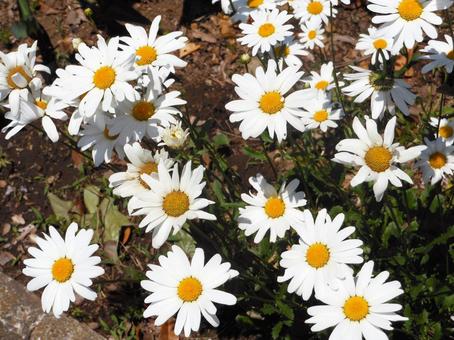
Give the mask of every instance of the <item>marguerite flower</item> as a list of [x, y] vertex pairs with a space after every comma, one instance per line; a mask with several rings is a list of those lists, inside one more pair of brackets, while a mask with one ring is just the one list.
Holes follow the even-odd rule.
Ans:
[[241, 121], [240, 130], [244, 139], [251, 137], [257, 137], [267, 129], [273, 139], [275, 132], [279, 142], [286, 138], [287, 134], [287, 122], [299, 131], [304, 131], [304, 125], [300, 118], [301, 114], [300, 108], [303, 100], [306, 98], [302, 90], [293, 92], [287, 95], [290, 90], [300, 79], [303, 73], [298, 71], [299, 67], [288, 67], [278, 74], [276, 71], [276, 63], [270, 59], [266, 73], [262, 67], [258, 67], [255, 72], [255, 77], [247, 73], [243, 75], [234, 74], [232, 80], [238, 86], [234, 89], [241, 99], [232, 101], [226, 104], [226, 109], [235, 112], [230, 115], [230, 122], [236, 122]]
[[360, 166], [359, 170], [350, 183], [352, 187], [356, 186], [364, 182], [374, 181], [373, 190], [377, 201], [381, 201], [386, 190], [389, 182], [395, 186], [402, 187], [401, 179], [413, 185], [412, 179], [403, 171], [394, 164], [407, 162], [418, 157], [425, 146], [416, 146], [406, 149], [398, 143], [393, 143], [396, 117], [391, 118], [386, 125], [383, 138], [378, 132], [376, 122], [366, 116], [366, 128], [362, 125], [356, 116], [353, 121], [353, 129], [358, 138], [356, 139], [345, 139], [339, 142], [336, 146], [337, 153], [335, 155], [333, 161], [347, 165]]
[[159, 127], [159, 139], [160, 141], [158, 145], [161, 146], [166, 146], [172, 149], [179, 149], [183, 147], [186, 141], [189, 134], [189, 129], [183, 129], [181, 125], [181, 121], [179, 121], [175, 124], [171, 124], [167, 127], [163, 128]]
[[404, 46], [409, 49], [414, 47], [415, 43], [423, 41], [423, 31], [432, 39], [436, 38], [438, 34], [434, 25], [441, 25], [442, 19], [433, 12], [443, 9], [444, 5], [450, 1], [448, 0], [369, 0], [367, 7], [370, 11], [380, 14], [372, 18], [373, 24], [383, 24], [379, 29], [383, 35], [395, 38], [393, 50], [395, 54], [399, 53], [400, 49]]
[[338, 286], [338, 280], [343, 279], [348, 275], [352, 275], [353, 271], [347, 264], [355, 264], [364, 262], [361, 256], [363, 252], [360, 247], [363, 243], [360, 239], [345, 239], [355, 232], [355, 227], [351, 226], [340, 229], [344, 220], [344, 214], [338, 214], [332, 221], [325, 208], [317, 214], [315, 222], [309, 210], [304, 210], [304, 223], [301, 228], [296, 229], [300, 238], [299, 244], [292, 246], [290, 250], [286, 251], [281, 254], [282, 259], [279, 264], [285, 269], [285, 274], [277, 278], [278, 282], [290, 281], [287, 291], [302, 296], [307, 302], [315, 288], [316, 296], [323, 293], [326, 289], [332, 289]]
[[420, 51], [427, 54], [420, 57], [420, 59], [430, 60], [430, 63], [426, 64], [422, 69], [422, 73], [426, 73], [436, 68], [443, 67], [445, 68], [447, 73], [452, 73], [454, 66], [454, 49], [453, 40], [451, 36], [445, 35], [446, 42], [434, 40], [430, 40], [425, 48]]
[[374, 64], [378, 61], [383, 64], [383, 60], [382, 53], [385, 59], [388, 60], [392, 54], [393, 45], [393, 41], [392, 37], [388, 37], [384, 35], [374, 27], [370, 27], [368, 30], [368, 34], [361, 34], [357, 44], [355, 48], [358, 50], [363, 50], [365, 55], [372, 55], [372, 64]]
[[270, 231], [270, 242], [275, 242], [277, 237], [282, 238], [287, 230], [301, 226], [303, 218], [303, 212], [298, 209], [306, 204], [305, 195], [303, 191], [296, 191], [300, 180], [294, 179], [289, 184], [283, 183], [279, 191], [269, 184], [261, 174], [257, 174], [257, 176], [248, 178], [250, 183], [256, 191], [256, 194], [250, 193], [241, 195], [242, 200], [248, 204], [245, 208], [239, 208], [240, 215], [238, 219], [240, 229], [245, 231], [245, 235], [249, 236], [255, 233], [254, 243], [259, 243], [264, 237], [267, 232]]
[[44, 238], [35, 237], [39, 248], [33, 247], [28, 248], [28, 252], [34, 257], [23, 261], [26, 266], [23, 270], [23, 274], [34, 278], [27, 284], [27, 290], [34, 291], [45, 287], [41, 298], [43, 311], [49, 313], [51, 309], [57, 318], [64, 312], [68, 310], [70, 303], [75, 301], [75, 292], [82, 297], [94, 301], [98, 295], [88, 287], [92, 285], [92, 279], [104, 274], [104, 269], [98, 265], [101, 261], [100, 257], [91, 255], [99, 248], [97, 244], [90, 244], [93, 234], [93, 229], [81, 229], [76, 235], [78, 224], [73, 222], [68, 227], [64, 240], [54, 227], [50, 226], [49, 231], [50, 235], [44, 234]]
[[325, 30], [322, 27], [320, 23], [310, 21], [306, 23], [301, 25], [301, 30], [302, 32], [298, 34], [300, 41], [303, 45], [304, 48], [314, 49], [316, 45], [317, 46], [324, 49], [324, 42], [323, 44]]
[[115, 135], [119, 135], [120, 139], [130, 143], [140, 141], [146, 136], [153, 140], [159, 137], [158, 125], [166, 127], [171, 123], [176, 123], [174, 116], [182, 114], [175, 106], [186, 104], [186, 101], [179, 98], [181, 92], [177, 91], [172, 91], [167, 93], [163, 93], [163, 88], [158, 73], [154, 70], [149, 70], [148, 75], [150, 79], [146, 88], [144, 89], [145, 93], [134, 101], [126, 100], [120, 103], [116, 111], [117, 115], [110, 129], [111, 133]]
[[158, 177], [145, 174], [141, 174], [141, 178], [149, 188], [148, 191], [137, 193], [130, 202], [131, 209], [135, 210], [131, 215], [146, 215], [139, 225], [140, 228], [146, 227], [146, 232], [153, 231], [152, 239], [152, 246], [157, 249], [165, 243], [173, 227], [173, 234], [176, 234], [182, 227], [186, 221], [197, 218], [211, 220], [216, 220], [216, 216], [200, 210], [215, 202], [203, 198], [199, 198], [206, 183], [202, 182], [204, 169], [201, 165], [194, 170], [191, 169], [191, 163], [189, 160], [183, 168], [181, 178], [178, 169], [178, 164], [175, 164], [171, 176], [163, 161], [158, 163]]
[[275, 9], [277, 5], [275, 0], [234, 0], [233, 3], [235, 7], [235, 12], [231, 19], [234, 22], [248, 22], [252, 13], [256, 12], [260, 10], [270, 10]]
[[158, 164], [162, 162], [168, 170], [170, 170], [174, 162], [165, 150], [156, 151], [154, 154], [150, 151], [143, 148], [138, 142], [131, 144], [126, 144], [124, 147], [124, 152], [130, 163], [127, 163], [127, 168], [126, 172], [118, 172], [113, 174], [109, 177], [110, 187], [114, 188], [113, 191], [114, 194], [122, 197], [129, 197], [149, 189], [146, 183], [140, 177], [143, 173], [151, 176], [156, 175], [157, 177]]
[[81, 138], [78, 142], [78, 147], [83, 151], [91, 148], [93, 161], [96, 167], [100, 165], [104, 162], [109, 163], [113, 156], [113, 150], [115, 150], [118, 156], [123, 159], [124, 155], [124, 151], [123, 149], [126, 142], [120, 139], [119, 135], [115, 135], [110, 132], [110, 128], [112, 125], [112, 119], [108, 118], [104, 126], [91, 122], [85, 125], [80, 133]]
[[[335, 88], [334, 67], [332, 62], [330, 62], [321, 65], [320, 73], [314, 72], [316, 71], [311, 71], [311, 76], [303, 81], [311, 87], [303, 91], [310, 93], [310, 97], [324, 98], [329, 95], [331, 90]], [[344, 84], [343, 82], [339, 82], [339, 86], [343, 86]]]
[[12, 115], [16, 116], [19, 110], [19, 96], [27, 100], [28, 92], [27, 87], [34, 90], [40, 90], [42, 85], [41, 81], [37, 76], [37, 72], [43, 72], [50, 73], [49, 67], [37, 64], [35, 66], [37, 42], [36, 40], [30, 48], [25, 44], [21, 44], [16, 51], [6, 54], [0, 51], [0, 102], [4, 100], [8, 97], [9, 101], [9, 108], [11, 109]]
[[307, 311], [311, 317], [304, 322], [314, 324], [310, 330], [317, 332], [335, 326], [329, 338], [334, 339], [352, 339], [361, 340], [364, 336], [366, 340], [389, 339], [381, 329], [392, 330], [392, 321], [404, 321], [408, 319], [395, 313], [403, 307], [399, 304], [388, 302], [403, 293], [400, 282], [396, 281], [386, 282], [390, 273], [386, 271], [380, 273], [376, 276], [372, 277], [374, 263], [370, 261], [365, 263], [355, 279], [350, 275], [340, 282], [338, 290], [326, 290], [315, 297], [326, 305], [310, 306]]
[[278, 46], [274, 47], [273, 52], [274, 56], [278, 59], [280, 69], [284, 69], [284, 63], [288, 66], [295, 66], [300, 67], [303, 65], [303, 61], [301, 60], [301, 56], [308, 55], [308, 52], [304, 50], [304, 46], [291, 38], [287, 38], [280, 44]]
[[454, 144], [454, 119], [448, 119], [444, 118], [440, 119], [432, 117], [430, 120], [430, 125], [434, 127], [438, 130], [434, 135], [435, 138], [441, 137], [443, 141], [445, 141], [447, 145], [451, 145]]
[[230, 262], [221, 263], [221, 256], [216, 253], [205, 265], [205, 258], [204, 251], [200, 248], [196, 248], [191, 263], [181, 248], [175, 245], [168, 253], [159, 257], [159, 265], [149, 264], [150, 270], [146, 272], [147, 280], [140, 281], [142, 288], [152, 293], [145, 299], [145, 303], [150, 303], [143, 313], [144, 318], [156, 316], [155, 325], [161, 325], [177, 313], [174, 331], [178, 336], [184, 328], [185, 337], [190, 337], [191, 331], [199, 331], [201, 316], [205, 319], [214, 327], [219, 326], [219, 320], [216, 316], [217, 309], [213, 303], [217, 303], [225, 305], [234, 305], [237, 300], [234, 295], [217, 289], [221, 285], [240, 274], [235, 270], [230, 269]]
[[159, 25], [161, 20], [161, 16], [156, 16], [152, 22], [148, 34], [143, 27], [129, 24], [125, 24], [130, 37], [122, 37], [119, 39], [128, 45], [121, 47], [135, 56], [135, 64], [138, 69], [145, 72], [148, 67], [166, 67], [173, 71], [175, 67], [184, 67], [187, 63], [171, 53], [184, 47], [188, 39], [182, 36], [183, 34], [180, 30], [158, 37]]
[[126, 98], [131, 101], [135, 100], [137, 93], [129, 82], [137, 79], [139, 75], [134, 69], [134, 54], [126, 53], [119, 50], [119, 37], [114, 37], [106, 44], [105, 39], [98, 34], [98, 39], [97, 46], [89, 47], [83, 43], [79, 45], [78, 52], [74, 58], [82, 65], [70, 65], [66, 67], [65, 77], [57, 80], [58, 90], [54, 89], [54, 93], [58, 99], [69, 103], [80, 99], [79, 110], [83, 116], [90, 117], [100, 108], [104, 111], [113, 112], [120, 102]]
[[55, 143], [60, 138], [56, 127], [51, 118], [65, 121], [68, 117], [63, 110], [69, 106], [66, 103], [47, 96], [39, 91], [34, 91], [33, 89], [32, 94], [28, 93], [28, 95], [25, 99], [20, 96], [19, 99], [19, 113], [13, 114], [11, 110], [5, 114], [5, 118], [11, 120], [11, 122], [1, 130], [4, 132], [9, 131], [4, 138], [9, 139], [29, 124], [33, 123], [36, 120], [41, 119], [41, 123], [44, 130], [51, 141]]
[[[293, 5], [294, 9], [294, 14], [296, 18], [300, 19], [300, 23], [305, 23], [310, 22], [320, 24], [323, 22], [327, 25], [329, 21], [329, 17], [331, 13], [330, 2], [327, 0], [300, 0]], [[334, 7], [332, 10], [333, 17], [335, 17], [337, 11]]]
[[386, 111], [395, 116], [395, 105], [407, 117], [410, 113], [408, 105], [413, 105], [417, 96], [408, 90], [412, 87], [401, 79], [395, 79], [388, 76], [383, 72], [375, 72], [354, 66], [349, 66], [358, 73], [350, 74], [344, 74], [344, 78], [352, 82], [349, 86], [344, 87], [342, 90], [346, 95], [353, 97], [357, 96], [353, 102], [361, 103], [370, 97], [371, 103], [371, 111], [373, 119], [382, 119]]
[[285, 11], [280, 12], [276, 9], [270, 11], [256, 11], [251, 13], [252, 20], [251, 24], [242, 23], [239, 26], [244, 36], [237, 40], [242, 44], [252, 48], [252, 55], [256, 55], [259, 50], [262, 53], [270, 51], [278, 42], [282, 42], [287, 37], [291, 36], [292, 34], [291, 30], [293, 26], [285, 23], [293, 17]]
[[340, 120], [344, 115], [342, 109], [333, 109], [333, 103], [327, 98], [323, 99], [313, 99], [303, 102], [303, 108], [305, 111], [302, 116], [306, 129], [313, 129], [320, 128], [323, 132], [327, 131], [328, 127], [335, 128], [339, 125], [334, 121]]
[[454, 146], [448, 146], [441, 138], [431, 141], [425, 138], [427, 149], [422, 151], [419, 159], [415, 165], [421, 169], [423, 176], [424, 183], [431, 183], [432, 186], [447, 176], [445, 175], [452, 175], [454, 170]]

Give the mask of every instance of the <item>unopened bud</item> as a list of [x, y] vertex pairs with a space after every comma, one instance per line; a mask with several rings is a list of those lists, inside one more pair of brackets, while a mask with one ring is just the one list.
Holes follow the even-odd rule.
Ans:
[[90, 8], [88, 7], [84, 9], [84, 12], [85, 16], [90, 17], [93, 15], [93, 10]]
[[246, 65], [247, 64], [251, 61], [251, 58], [249, 54], [245, 53], [240, 56], [240, 61], [241, 63]]

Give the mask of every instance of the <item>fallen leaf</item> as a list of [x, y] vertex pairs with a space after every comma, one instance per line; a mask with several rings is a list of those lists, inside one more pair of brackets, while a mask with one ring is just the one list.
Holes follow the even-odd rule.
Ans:
[[54, 194], [50, 192], [49, 192], [47, 196], [51, 206], [53, 212], [57, 217], [61, 217], [66, 219], [69, 220], [69, 212], [70, 210], [73, 206], [73, 202], [60, 199], [59, 197]]
[[7, 186], [7, 182], [4, 180], [0, 180], [0, 188], [5, 188]]
[[193, 43], [187, 43], [186, 46], [179, 50], [179, 57], [181, 58], [191, 54], [201, 48], [201, 45], [200, 45]]
[[20, 214], [16, 214], [11, 217], [11, 220], [13, 224], [21, 225], [25, 224], [25, 221], [22, 215]]
[[79, 168], [84, 162], [84, 158], [80, 153], [73, 150], [71, 150], [71, 158], [73, 163], [76, 168]]
[[199, 30], [196, 30], [192, 31], [192, 36], [197, 39], [199, 39], [206, 42], [212, 43], [216, 43], [217, 41], [216, 37], [215, 37], [211, 34], [203, 32]]
[[173, 318], [161, 325], [160, 330], [159, 336], [159, 340], [177, 340], [180, 338], [179, 337], [175, 335], [173, 331], [175, 322]]
[[14, 239], [15, 240], [11, 243], [14, 245], [26, 238], [29, 234], [37, 232], [36, 231], [36, 226], [32, 224], [30, 224], [26, 226], [19, 229], [20, 235]]
[[132, 228], [130, 227], [126, 227], [124, 230], [122, 239], [121, 243], [124, 244], [126, 244], [130, 237], [132, 230]]
[[2, 225], [2, 229], [1, 233], [3, 237], [4, 236], [9, 233], [9, 232], [11, 229], [11, 224], [9, 223], [5, 223]]
[[6, 251], [1, 251], [0, 254], [0, 265], [3, 266], [9, 262], [10, 261], [14, 259], [15, 259], [14, 255]]
[[90, 186], [85, 187], [83, 191], [83, 197], [85, 206], [87, 209], [89, 213], [94, 213], [97, 211], [100, 199], [99, 198], [99, 190], [96, 186], [92, 185], [88, 185]]

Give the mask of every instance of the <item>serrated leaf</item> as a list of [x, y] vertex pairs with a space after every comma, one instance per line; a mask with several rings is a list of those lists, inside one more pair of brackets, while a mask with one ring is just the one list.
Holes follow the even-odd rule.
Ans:
[[57, 217], [62, 218], [69, 220], [70, 219], [69, 212], [73, 206], [73, 202], [72, 201], [68, 201], [61, 199], [56, 195], [50, 192], [46, 195], [50, 203], [52, 211]]

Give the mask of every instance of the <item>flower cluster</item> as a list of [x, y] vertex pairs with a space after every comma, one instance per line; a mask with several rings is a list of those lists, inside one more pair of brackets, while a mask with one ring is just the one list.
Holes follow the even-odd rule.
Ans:
[[[439, 12], [453, 5], [451, 0], [369, 0], [368, 9], [375, 14], [367, 33], [360, 34], [356, 47], [370, 61], [368, 68], [351, 65], [353, 73], [341, 75], [334, 59], [321, 61], [318, 71], [303, 72], [303, 57], [314, 55], [326, 45], [326, 27], [337, 15], [338, 0], [221, 0], [221, 7], [242, 32], [237, 41], [261, 64], [250, 72], [244, 57], [247, 72], [231, 76], [237, 98], [225, 104], [230, 122], [238, 124], [243, 140], [266, 138], [281, 144], [303, 134], [322, 140], [336, 128], [345, 127], [345, 140], [337, 137], [332, 162], [359, 168], [350, 181], [351, 188], [370, 181], [377, 202], [382, 201], [389, 184], [401, 188], [404, 181], [413, 185], [413, 179], [401, 166], [408, 163], [421, 170], [424, 183], [434, 185], [454, 172], [454, 120], [442, 116], [431, 117], [427, 127], [431, 135], [424, 138], [425, 145], [405, 145], [395, 141], [399, 124], [408, 119], [416, 99], [409, 83], [403, 79], [404, 69], [396, 73], [396, 59], [402, 55], [409, 59], [408, 50], [422, 42], [425, 34], [431, 39], [415, 62], [429, 60], [422, 68], [423, 74], [435, 70], [452, 73], [454, 66], [453, 38], [447, 35], [439, 42], [437, 28], [442, 22]], [[16, 52], [0, 53], [0, 104], [8, 110], [4, 117], [11, 122], [3, 129], [8, 140], [26, 126], [41, 120], [43, 130], [54, 143], [62, 133], [51, 119], [68, 120], [69, 139], [83, 151], [91, 149], [94, 166], [111, 162], [114, 157], [125, 159], [127, 169], [112, 173], [108, 180], [114, 195], [128, 199], [128, 214], [141, 218], [138, 227], [151, 234], [153, 248], [160, 249], [172, 235], [182, 232], [186, 223], [192, 220], [217, 221], [213, 206], [220, 203], [206, 198], [205, 187], [210, 178], [203, 179], [208, 168], [178, 155], [189, 136], [196, 139], [184, 126], [192, 127], [179, 91], [172, 90], [175, 70], [187, 64], [173, 53], [184, 47], [187, 40], [180, 31], [158, 36], [160, 16], [152, 21], [148, 33], [143, 27], [126, 24], [127, 36], [105, 39], [100, 35], [93, 47], [79, 41], [75, 44], [77, 63], [55, 71], [56, 77], [52, 84], [45, 86], [39, 72], [51, 72], [46, 66], [36, 64], [36, 42], [30, 47], [21, 44]], [[312, 331], [317, 332], [334, 327], [329, 339], [387, 339], [383, 330], [392, 330], [392, 322], [408, 319], [397, 314], [403, 306], [389, 301], [404, 293], [398, 281], [387, 282], [389, 275], [386, 271], [373, 275], [374, 261], [368, 261], [358, 270], [354, 266], [363, 263], [363, 241], [352, 237], [356, 230], [354, 226], [343, 227], [344, 213], [330, 216], [324, 208], [314, 214], [304, 206], [314, 203], [299, 188], [300, 180], [282, 181], [279, 189], [258, 173], [248, 179], [253, 191], [241, 194], [242, 201], [232, 218], [247, 239], [252, 235], [255, 243], [261, 243], [269, 232], [269, 242], [274, 243], [292, 233], [299, 240], [280, 254], [281, 277], [276, 275], [278, 283], [288, 283], [287, 292], [307, 301], [312, 297], [321, 303], [307, 309]], [[200, 328], [202, 316], [215, 328], [220, 324], [214, 304], [233, 305], [237, 303], [237, 297], [218, 288], [242, 273], [235, 270], [216, 253], [206, 263], [204, 250], [197, 247], [191, 259], [178, 245], [172, 245], [171, 250], [158, 258], [158, 264], [151, 264], [140, 286], [149, 293], [143, 317], [156, 316], [155, 325], [161, 325], [176, 314], [175, 333], [189, 335]], [[59, 317], [75, 300], [75, 293], [92, 301], [98, 294], [89, 288], [95, 278], [104, 274], [99, 256], [93, 256], [99, 245], [91, 244], [93, 229], [78, 230], [77, 223], [70, 223], [63, 238], [53, 227], [28, 250], [33, 258], [25, 260], [23, 274], [33, 277], [27, 287], [32, 291], [45, 287], [42, 296], [43, 310]], [[370, 108], [359, 105], [370, 100]], [[344, 95], [354, 98], [349, 103]], [[351, 129], [357, 138], [351, 138]]]

